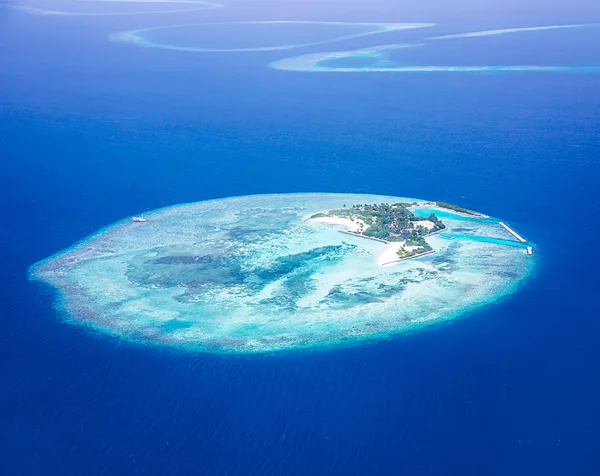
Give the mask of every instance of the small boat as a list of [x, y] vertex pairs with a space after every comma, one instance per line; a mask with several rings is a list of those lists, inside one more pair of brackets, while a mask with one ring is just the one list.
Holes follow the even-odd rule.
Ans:
[[144, 218], [135, 216], [133, 218], [132, 216], [132, 221], [135, 222], [144, 222], [148, 221]]
[[529, 255], [533, 255], [533, 248], [531, 247], [527, 247], [527, 254]]

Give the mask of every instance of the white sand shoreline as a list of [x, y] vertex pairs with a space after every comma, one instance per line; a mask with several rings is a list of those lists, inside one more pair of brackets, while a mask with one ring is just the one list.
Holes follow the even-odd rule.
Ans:
[[397, 252], [401, 249], [404, 244], [404, 241], [400, 242], [394, 242], [386, 245], [386, 249], [378, 256], [377, 263], [378, 266], [383, 266], [388, 263], [395, 261], [399, 259]]
[[331, 215], [332, 216], [322, 216], [308, 219], [307, 222], [314, 222], [327, 224], [334, 225], [338, 225], [346, 227], [348, 231], [355, 233], [367, 230], [370, 226], [363, 221], [359, 219], [352, 220], [348, 218]]

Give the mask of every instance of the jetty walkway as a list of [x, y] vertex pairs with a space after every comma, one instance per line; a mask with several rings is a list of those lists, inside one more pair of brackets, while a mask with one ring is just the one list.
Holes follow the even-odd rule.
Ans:
[[526, 243], [528, 241], [525, 239], [514, 230], [507, 225], [503, 222], [499, 222], [499, 225], [502, 227], [512, 235], [520, 242], [522, 243]]
[[343, 230], [339, 230], [339, 232], [345, 234], [362, 238], [368, 239], [379, 242], [387, 244], [388, 244], [392, 243], [389, 241], [373, 237], [372, 237], [357, 233]]

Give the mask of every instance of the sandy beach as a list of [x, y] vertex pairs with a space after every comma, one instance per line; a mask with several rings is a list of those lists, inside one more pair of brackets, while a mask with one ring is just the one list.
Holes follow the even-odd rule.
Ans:
[[380, 254], [377, 260], [377, 266], [384, 266], [393, 264], [396, 262], [411, 258], [400, 258], [397, 253], [400, 249], [405, 248], [403, 249], [409, 252], [419, 248], [418, 246], [405, 246], [405, 241], [400, 242], [394, 242], [387, 245], [385, 250]]
[[335, 216], [326, 216], [322, 217], [312, 218], [306, 221], [335, 225], [339, 225], [344, 227], [346, 231], [357, 232], [366, 230], [370, 227], [360, 219], [351, 220], [347, 218]]
[[378, 266], [383, 266], [388, 263], [391, 264], [391, 262], [397, 261], [400, 257], [396, 253], [401, 249], [405, 242], [404, 241], [400, 242], [396, 242], [385, 245], [385, 250], [378, 256], [377, 263]]

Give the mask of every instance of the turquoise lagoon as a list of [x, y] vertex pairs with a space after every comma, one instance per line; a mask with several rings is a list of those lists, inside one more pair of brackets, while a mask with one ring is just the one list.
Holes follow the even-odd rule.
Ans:
[[173, 206], [144, 214], [147, 222], [139, 223], [126, 219], [31, 267], [31, 277], [52, 285], [58, 293], [57, 305], [68, 320], [132, 341], [176, 347], [198, 352], [255, 353], [351, 343], [384, 337], [458, 316], [515, 291], [533, 269], [534, 259], [518, 247], [510, 235], [491, 219], [473, 220], [452, 213], [444, 214], [447, 232], [427, 238], [436, 253], [387, 266], [378, 266], [377, 258], [389, 245], [340, 233], [340, 225], [306, 221], [314, 213], [353, 204], [410, 201], [416, 200], [389, 196], [317, 193], [247, 196]]

